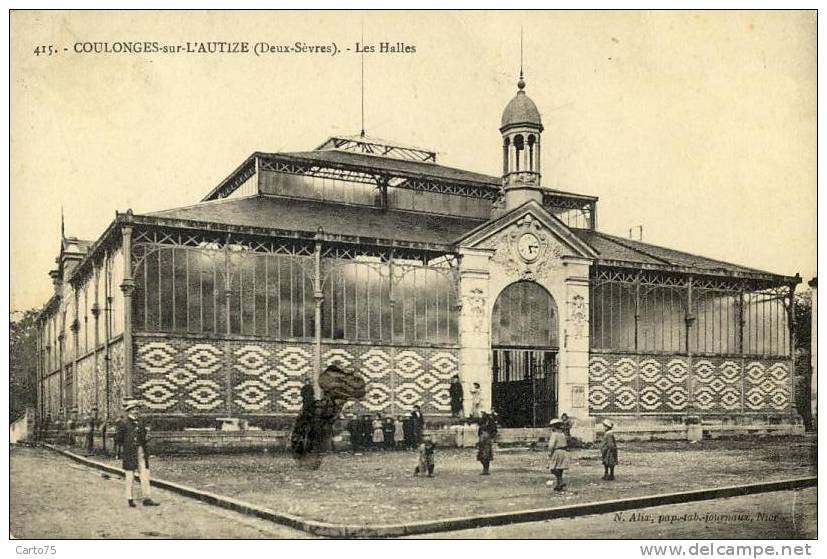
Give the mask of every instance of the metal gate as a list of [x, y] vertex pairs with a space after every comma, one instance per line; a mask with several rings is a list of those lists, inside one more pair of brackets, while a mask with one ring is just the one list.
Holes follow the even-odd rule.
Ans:
[[493, 348], [492, 363], [492, 408], [498, 415], [503, 427], [538, 427], [547, 425], [550, 419], [557, 415], [557, 350], [550, 348], [532, 349], [499, 346]]

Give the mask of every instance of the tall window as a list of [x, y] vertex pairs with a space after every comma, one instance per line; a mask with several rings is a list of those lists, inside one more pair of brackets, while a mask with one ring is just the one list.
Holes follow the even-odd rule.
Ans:
[[[674, 282], [670, 285], [656, 285], [652, 282], [640, 284], [638, 296], [632, 277], [627, 281], [594, 281], [591, 288], [591, 348], [651, 352], [687, 352], [687, 287]], [[694, 318], [688, 338], [690, 352], [702, 354], [736, 354], [786, 356], [789, 352], [787, 316], [782, 293], [777, 289], [764, 291], [748, 292], [736, 286], [707, 286], [693, 286], [691, 314]]]
[[[200, 247], [161, 246], [147, 253], [135, 269], [134, 322], [137, 331], [153, 332], [226, 333], [280, 338], [311, 338], [315, 337], [314, 256], [212, 250]], [[322, 278], [321, 333], [323, 338], [362, 341], [411, 341], [441, 343], [455, 343], [458, 336], [456, 299], [453, 281], [448, 271], [426, 266], [395, 266], [378, 258], [357, 258], [353, 259], [322, 258]]]

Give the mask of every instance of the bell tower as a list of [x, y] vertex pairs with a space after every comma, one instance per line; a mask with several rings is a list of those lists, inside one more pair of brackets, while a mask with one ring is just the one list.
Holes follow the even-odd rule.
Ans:
[[541, 173], [541, 166], [540, 162], [541, 146], [540, 140], [543, 127], [540, 114], [535, 104], [525, 93], [526, 84], [522, 69], [517, 83], [518, 91], [506, 107], [502, 115], [500, 131], [503, 139], [503, 184], [505, 195], [505, 207], [507, 211], [519, 206], [529, 200], [535, 200], [542, 204]]

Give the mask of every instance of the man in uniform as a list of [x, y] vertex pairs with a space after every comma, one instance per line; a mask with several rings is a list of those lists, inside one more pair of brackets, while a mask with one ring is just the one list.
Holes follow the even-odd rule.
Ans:
[[140, 478], [142, 502], [143, 506], [158, 506], [159, 504], [151, 499], [150, 471], [149, 470], [147, 446], [147, 434], [148, 428], [145, 422], [139, 415], [140, 401], [133, 399], [125, 399], [123, 405], [126, 416], [118, 428], [120, 437], [123, 445], [122, 450], [123, 461], [122, 466], [125, 471], [125, 489], [129, 507], [135, 507], [133, 495], [133, 486], [135, 471], [138, 471]]

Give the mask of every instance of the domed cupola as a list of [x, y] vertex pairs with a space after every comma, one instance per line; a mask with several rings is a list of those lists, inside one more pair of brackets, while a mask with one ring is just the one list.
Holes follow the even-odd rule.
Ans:
[[525, 93], [526, 84], [522, 70], [517, 84], [518, 92], [506, 107], [502, 115], [500, 131], [503, 139], [503, 183], [506, 209], [510, 210], [532, 199], [542, 203], [540, 163], [540, 138], [543, 128], [541, 117], [537, 106]]
[[509, 102], [502, 114], [501, 125], [500, 129], [501, 133], [505, 133], [507, 129], [517, 126], [526, 125], [536, 127], [540, 133], [543, 129], [540, 113], [535, 103], [526, 94], [524, 90], [526, 85], [521, 71], [520, 78], [518, 82], [518, 91], [514, 98]]

